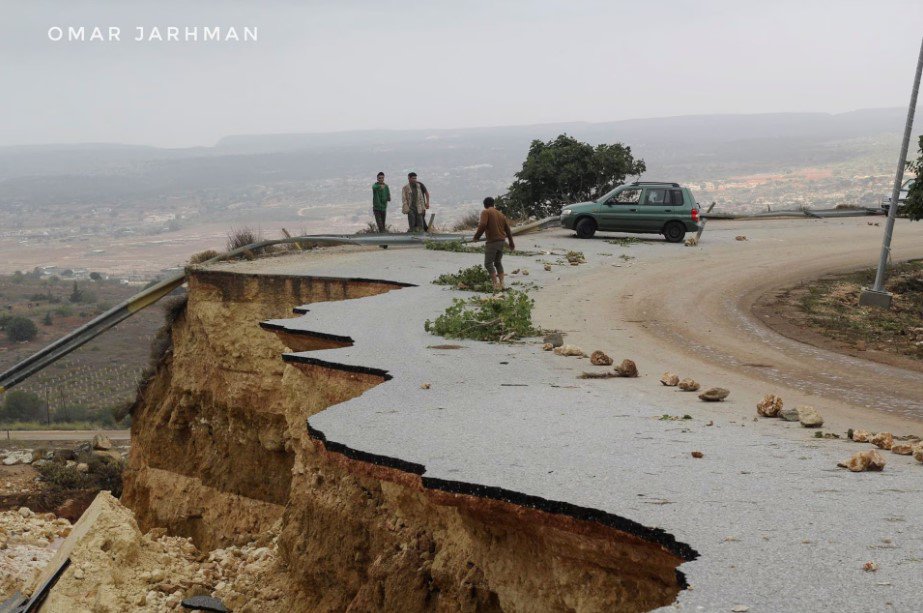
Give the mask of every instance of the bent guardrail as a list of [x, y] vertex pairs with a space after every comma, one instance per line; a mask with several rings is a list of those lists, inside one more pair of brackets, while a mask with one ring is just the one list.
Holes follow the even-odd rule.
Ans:
[[[57, 340], [0, 374], [0, 393], [10, 389], [133, 315], [159, 301], [185, 282], [186, 274], [185, 270], [142, 291]], [[296, 244], [333, 246], [338, 245], [386, 246], [393, 245], [422, 245], [428, 241], [446, 242], [455, 241], [468, 242], [470, 236], [462, 234], [371, 234], [367, 235], [312, 235], [262, 241], [246, 245], [204, 261], [198, 265], [213, 263], [281, 244]], [[519, 234], [543, 229], [558, 221], [557, 217], [544, 219], [514, 228], [512, 233]]]

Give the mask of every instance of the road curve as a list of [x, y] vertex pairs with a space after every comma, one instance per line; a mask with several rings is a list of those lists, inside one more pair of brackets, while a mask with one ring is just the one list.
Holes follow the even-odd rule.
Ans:
[[[844, 219], [711, 223], [699, 248], [668, 245], [656, 239], [621, 250], [636, 259], [546, 288], [536, 310], [540, 324], [565, 330], [574, 342], [588, 346], [614, 346], [646, 367], [648, 372], [670, 371], [695, 377], [705, 385], [718, 385], [759, 398], [766, 393], [781, 393], [787, 402], [813, 404], [846, 425], [904, 428], [923, 424], [923, 373], [846, 355], [787, 338], [767, 328], [752, 313], [753, 304], [764, 294], [830, 273], [873, 266], [879, 254], [883, 227], [868, 224], [882, 218], [852, 218]], [[895, 260], [923, 257], [923, 225], [900, 219], [895, 232], [892, 255]], [[734, 240], [744, 234], [747, 241]]]

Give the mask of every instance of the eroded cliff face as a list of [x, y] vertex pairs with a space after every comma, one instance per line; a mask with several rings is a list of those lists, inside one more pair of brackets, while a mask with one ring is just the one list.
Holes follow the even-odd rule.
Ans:
[[419, 472], [363, 458], [325, 442], [322, 435], [308, 432], [307, 417], [385, 382], [384, 373], [340, 369], [333, 365], [282, 361], [283, 352], [346, 345], [351, 339], [297, 335], [259, 327], [262, 320], [289, 316], [294, 306], [314, 302], [358, 298], [401, 288], [396, 284], [375, 281], [248, 275], [199, 270], [189, 276], [189, 304], [173, 326], [173, 347], [142, 394], [133, 414], [132, 445], [123, 498], [144, 530], [162, 526], [174, 535], [191, 537], [201, 550], [249, 542], [269, 532], [278, 533], [279, 572], [287, 575], [299, 610], [506, 611], [641, 611], [672, 603], [682, 586], [676, 567], [695, 553], [608, 520], [599, 521], [513, 502], [502, 496], [482, 496], [429, 485]]

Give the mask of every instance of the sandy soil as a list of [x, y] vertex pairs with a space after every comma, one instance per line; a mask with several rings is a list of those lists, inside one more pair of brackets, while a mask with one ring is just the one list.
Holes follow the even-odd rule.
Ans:
[[[831, 430], [858, 427], [923, 433], [923, 379], [918, 372], [845, 355], [787, 338], [765, 327], [753, 314], [753, 308], [763, 294], [829, 273], [867, 267], [878, 261], [883, 228], [870, 226], [864, 218], [813, 221], [711, 222], [699, 247], [689, 248], [665, 244], [657, 239], [620, 250], [636, 258], [578, 278], [565, 278], [538, 293], [537, 319], [545, 327], [567, 331], [569, 341], [590, 348], [598, 346], [623, 348], [617, 357], [633, 357], [648, 373], [670, 371], [752, 396], [781, 393], [788, 404], [812, 404], [823, 413]], [[891, 257], [900, 260], [923, 256], [923, 225], [898, 220]], [[747, 241], [734, 240], [737, 235], [747, 235]]]

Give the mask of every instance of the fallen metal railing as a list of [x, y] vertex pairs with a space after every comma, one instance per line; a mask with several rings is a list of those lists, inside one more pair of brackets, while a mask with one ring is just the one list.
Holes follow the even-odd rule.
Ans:
[[[10, 389], [98, 336], [136, 313], [154, 304], [182, 285], [187, 278], [184, 270], [142, 291], [93, 319], [0, 374], [0, 393]], [[339, 235], [324, 235], [304, 236], [262, 241], [246, 245], [204, 261], [198, 265], [210, 264], [248, 253], [254, 253], [272, 246], [287, 244], [315, 246], [356, 245], [367, 246], [414, 245], [421, 246], [430, 241], [441, 242], [470, 241], [469, 235], [463, 234], [400, 234]], [[559, 217], [552, 217], [513, 228], [513, 234], [520, 234], [540, 230], [557, 223]]]

